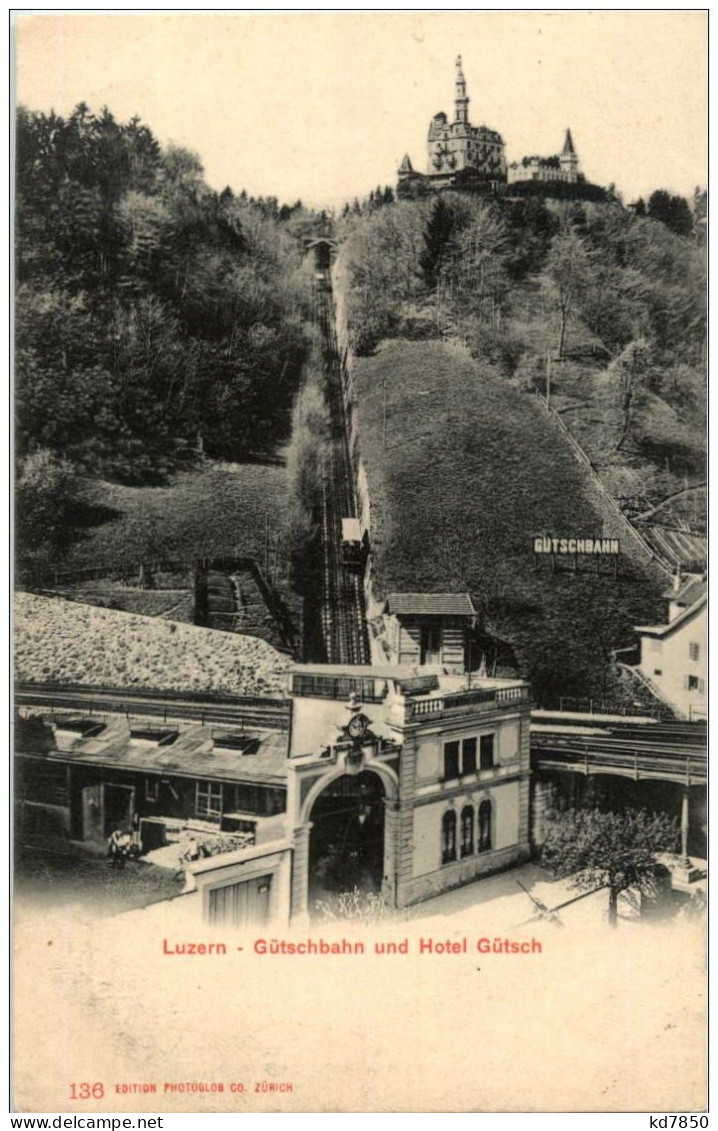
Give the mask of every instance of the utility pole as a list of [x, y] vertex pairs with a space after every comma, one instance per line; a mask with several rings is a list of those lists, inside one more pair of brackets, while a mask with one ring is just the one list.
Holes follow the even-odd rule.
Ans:
[[546, 358], [546, 400], [547, 408], [550, 409], [551, 383], [551, 358], [550, 351], [547, 351]]
[[387, 394], [386, 377], [384, 374], [383, 379], [383, 425], [382, 429], [383, 439], [383, 451], [386, 452], [387, 442]]
[[265, 517], [265, 571], [265, 577], [269, 577], [269, 514], [267, 513]]

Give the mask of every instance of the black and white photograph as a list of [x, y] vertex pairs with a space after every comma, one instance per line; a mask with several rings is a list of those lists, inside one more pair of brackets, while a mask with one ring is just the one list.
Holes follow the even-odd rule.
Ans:
[[707, 162], [707, 10], [419, 11], [86, 11], [12, 13], [13, 786], [13, 1111], [24, 1113], [690, 1113], [707, 1127]]

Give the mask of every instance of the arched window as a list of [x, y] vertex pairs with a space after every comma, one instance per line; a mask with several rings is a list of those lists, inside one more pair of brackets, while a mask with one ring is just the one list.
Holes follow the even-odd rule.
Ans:
[[462, 809], [461, 818], [461, 856], [464, 857], [473, 854], [474, 848], [474, 813], [473, 806], [467, 805]]
[[478, 812], [478, 852], [490, 851], [492, 847], [492, 806], [490, 801], [486, 800], [480, 804]]
[[454, 810], [448, 810], [444, 815], [442, 819], [442, 863], [445, 864], [456, 860], [456, 814]]

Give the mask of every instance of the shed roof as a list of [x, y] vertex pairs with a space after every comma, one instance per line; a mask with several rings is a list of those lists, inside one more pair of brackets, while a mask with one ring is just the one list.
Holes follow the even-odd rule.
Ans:
[[396, 615], [447, 616], [457, 616], [472, 617], [476, 615], [475, 609], [468, 593], [453, 594], [449, 593], [400, 593], [387, 595], [385, 609], [387, 613]]

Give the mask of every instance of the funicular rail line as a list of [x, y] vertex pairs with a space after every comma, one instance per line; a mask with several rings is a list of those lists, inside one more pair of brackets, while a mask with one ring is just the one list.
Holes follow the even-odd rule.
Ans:
[[340, 362], [335, 333], [331, 291], [318, 288], [315, 292], [315, 317], [323, 338], [325, 388], [331, 423], [331, 439], [324, 457], [320, 523], [322, 548], [321, 626], [327, 663], [364, 664], [369, 662], [369, 647], [362, 576], [359, 572], [345, 566], [342, 559], [342, 518], [356, 518], [356, 506], [347, 438]]

